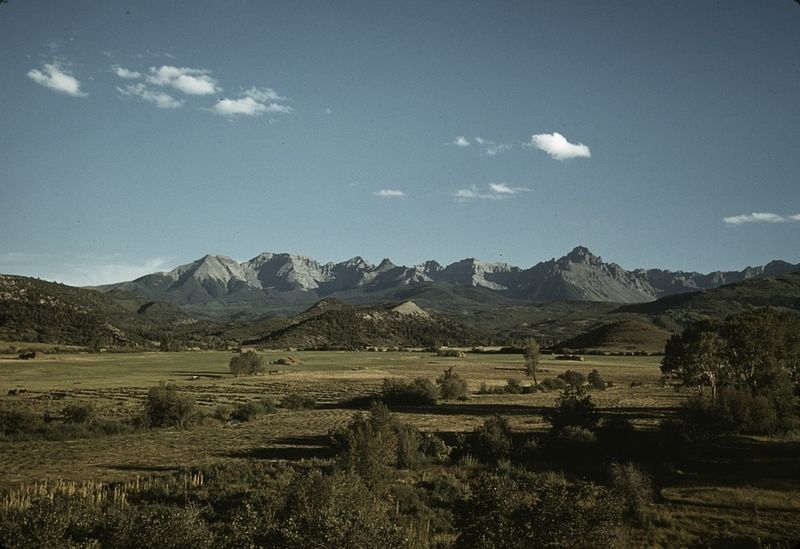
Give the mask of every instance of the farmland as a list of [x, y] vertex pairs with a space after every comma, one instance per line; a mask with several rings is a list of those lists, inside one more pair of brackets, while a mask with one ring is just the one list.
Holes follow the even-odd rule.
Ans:
[[[378, 394], [384, 379], [435, 378], [450, 366], [468, 382], [469, 399], [429, 405], [395, 407], [396, 417], [424, 432], [437, 432], [445, 438], [472, 431], [495, 413], [507, 417], [515, 434], [544, 433], [549, 426], [543, 415], [554, 406], [559, 392], [535, 392], [528, 394], [478, 394], [513, 379], [529, 385], [520, 355], [467, 353], [463, 358], [443, 358], [429, 352], [299, 352], [271, 351], [260, 353], [268, 363], [291, 355], [302, 363], [291, 366], [270, 364], [262, 375], [235, 377], [228, 371], [229, 352], [94, 354], [46, 354], [43, 360], [22, 361], [10, 356], [0, 357], [0, 406], [54, 414], [70, 403], [93, 402], [100, 417], [122, 419], [140, 413], [149, 388], [163, 382], [175, 385], [181, 394], [192, 396], [205, 418], [188, 429], [148, 429], [111, 436], [54, 441], [26, 440], [0, 442], [2, 490], [22, 490], [43, 482], [120, 483], [218, 466], [259, 463], [323, 463], [332, 456], [327, 433], [348, 424], [355, 412], [348, 400], [358, 396]], [[800, 464], [800, 441], [791, 436], [780, 438], [741, 437], [704, 445], [701, 454], [687, 456], [667, 469], [655, 467], [658, 496], [650, 506], [652, 520], [647, 530], [634, 530], [632, 535], [642, 544], [691, 544], [721, 527], [732, 536], [785, 540], [800, 517], [800, 482], [793, 473]], [[655, 432], [659, 421], [671, 417], [688, 394], [660, 384], [659, 356], [588, 356], [582, 361], [564, 361], [545, 354], [540, 363], [539, 381], [572, 369], [587, 374], [596, 368], [611, 387], [591, 394], [602, 416], [627, 418], [640, 433]], [[269, 396], [277, 402], [288, 393], [311, 397], [317, 402], [313, 409], [282, 409], [247, 422], [213, 420], [214, 409]]]

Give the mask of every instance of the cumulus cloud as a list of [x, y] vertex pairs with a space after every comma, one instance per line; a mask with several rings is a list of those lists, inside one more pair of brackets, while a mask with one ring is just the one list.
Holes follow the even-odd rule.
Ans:
[[454, 145], [461, 147], [467, 147], [471, 145], [470, 141], [464, 136], [457, 136], [452, 143]]
[[574, 158], [588, 158], [592, 156], [589, 147], [581, 143], [577, 144], [570, 143], [564, 136], [557, 132], [550, 134], [538, 134], [532, 135], [530, 142], [528, 146], [537, 148], [545, 152], [554, 159], [561, 161]]
[[118, 65], [113, 65], [112, 69], [118, 77], [125, 79], [138, 79], [142, 77], [141, 73], [127, 69]]
[[788, 216], [767, 212], [755, 212], [750, 214], [744, 214], [733, 216], [723, 218], [723, 222], [730, 225], [738, 225], [748, 223], [779, 223], [796, 221], [800, 221], [800, 214], [788, 215]]
[[392, 189], [383, 189], [373, 193], [376, 196], [387, 198], [401, 198], [406, 196], [406, 193], [400, 190]]
[[42, 70], [36, 69], [32, 69], [26, 75], [35, 82], [41, 85], [59, 92], [67, 94], [74, 97], [84, 97], [88, 95], [80, 90], [80, 82], [65, 69], [64, 69], [56, 62], [43, 65]]
[[146, 79], [148, 83], [164, 87], [171, 87], [188, 95], [208, 95], [216, 93], [222, 89], [218, 87], [216, 79], [210, 76], [211, 71], [204, 69], [198, 69], [183, 67], [182, 68], [165, 65], [158, 68], [154, 67], [150, 68], [149, 74]]
[[279, 95], [273, 89], [269, 88], [260, 89], [253, 87], [242, 93], [240, 97], [235, 99], [225, 98], [220, 99], [212, 109], [214, 113], [224, 116], [257, 116], [267, 113], [291, 114], [294, 111], [292, 107], [283, 103], [287, 98]]
[[179, 100], [164, 92], [160, 91], [156, 91], [149, 89], [142, 83], [129, 85], [124, 88], [116, 87], [119, 93], [126, 96], [133, 96], [138, 97], [147, 102], [154, 104], [157, 108], [172, 109], [181, 107], [184, 103], [182, 100]]
[[474, 199], [501, 200], [510, 198], [516, 194], [529, 191], [530, 189], [523, 187], [512, 187], [505, 183], [487, 183], [488, 190], [484, 191], [473, 185], [468, 188], [460, 189], [455, 192], [453, 196], [458, 201], [464, 201]]

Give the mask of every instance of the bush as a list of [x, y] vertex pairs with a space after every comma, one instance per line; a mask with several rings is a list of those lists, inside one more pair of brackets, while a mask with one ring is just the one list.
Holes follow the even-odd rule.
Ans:
[[65, 406], [62, 410], [62, 415], [65, 422], [72, 423], [89, 423], [95, 419], [96, 411], [94, 405], [90, 403], [83, 404], [74, 404]]
[[331, 445], [336, 450], [339, 467], [357, 474], [369, 485], [374, 487], [384, 482], [387, 476], [387, 468], [391, 467], [412, 468], [421, 463], [424, 457], [421, 452], [423, 440], [419, 433], [413, 427], [399, 423], [384, 404], [374, 402], [367, 416], [357, 412], [348, 426], [334, 430], [330, 434]]
[[253, 375], [264, 371], [264, 361], [261, 356], [254, 352], [245, 352], [231, 358], [229, 365], [230, 371], [237, 376], [244, 375]]
[[572, 425], [566, 426], [557, 433], [557, 444], [561, 449], [576, 452], [583, 452], [590, 451], [597, 441], [596, 435], [591, 431], [583, 427]]
[[383, 382], [381, 397], [385, 404], [406, 405], [428, 405], [436, 403], [439, 393], [439, 388], [429, 378], [417, 378], [412, 382], [409, 383], [402, 380], [394, 380], [386, 378]]
[[456, 373], [452, 367], [444, 371], [442, 375], [435, 381], [439, 387], [441, 398], [445, 400], [465, 400], [467, 397], [467, 382]]
[[505, 473], [485, 473], [471, 483], [469, 496], [457, 510], [456, 524], [459, 534], [454, 546], [519, 549], [535, 547], [562, 547], [593, 548], [621, 546], [620, 538], [623, 530], [618, 500], [608, 490], [588, 482], [569, 483], [557, 475], [539, 474], [513, 470]]
[[588, 381], [590, 385], [593, 389], [600, 390], [606, 390], [606, 382], [602, 378], [598, 370], [594, 368], [588, 377]]
[[292, 410], [313, 409], [316, 405], [316, 399], [310, 396], [296, 393], [289, 393], [282, 398], [280, 402], [280, 407]]
[[42, 417], [35, 414], [27, 410], [0, 410], [0, 432], [7, 437], [11, 437], [36, 430], [41, 428], [44, 423]]
[[586, 376], [580, 372], [568, 370], [563, 373], [558, 375], [558, 378], [562, 379], [568, 386], [574, 389], [577, 393], [582, 393], [584, 389], [583, 387], [586, 382]]
[[625, 513], [628, 517], [640, 523], [644, 522], [647, 504], [652, 503], [654, 494], [651, 478], [633, 463], [620, 464], [612, 463], [610, 473], [612, 490], [623, 502]]
[[218, 544], [203, 517], [197, 505], [190, 504], [185, 507], [162, 505], [152, 505], [114, 510], [104, 518], [98, 536], [101, 547], [157, 547], [167, 549], [179, 549], [190, 548], [194, 549], [215, 548]]
[[470, 454], [484, 461], [488, 462], [495, 463], [502, 459], [507, 459], [511, 454], [513, 447], [512, 431], [507, 418], [497, 415], [485, 420], [484, 424], [473, 431], [468, 438], [468, 450]]
[[518, 380], [514, 379], [509, 379], [506, 383], [505, 390], [504, 392], [508, 394], [520, 394], [523, 392], [523, 388], [521, 384]]
[[234, 407], [231, 413], [231, 419], [238, 421], [245, 422], [257, 417], [257, 416], [275, 412], [276, 408], [274, 400], [267, 398], [256, 401], [252, 401], [245, 403], [237, 403]]
[[187, 426], [195, 413], [195, 407], [194, 400], [189, 397], [183, 397], [179, 395], [176, 388], [171, 385], [161, 384], [150, 389], [145, 405], [144, 416], [148, 427], [166, 427], [173, 426], [182, 428]]
[[592, 401], [590, 396], [579, 397], [573, 393], [565, 393], [557, 400], [557, 406], [546, 415], [546, 419], [551, 423], [553, 432], [558, 432], [569, 426], [576, 426], [591, 431], [596, 427], [599, 419], [597, 415], [595, 404]]
[[567, 388], [567, 383], [563, 379], [559, 378], [546, 378], [540, 383], [538, 387], [541, 391], [546, 392], [557, 390], [563, 390]]
[[312, 547], [358, 548], [379, 547], [390, 549], [408, 546], [408, 533], [391, 522], [389, 506], [371, 492], [358, 476], [339, 472], [326, 477], [317, 470], [297, 480], [287, 489], [288, 499], [279, 516], [278, 541], [268, 545], [290, 549], [304, 549]]
[[716, 399], [701, 393], [690, 398], [679, 411], [679, 419], [689, 436], [702, 437], [736, 433], [749, 434], [769, 434], [790, 430], [796, 426], [796, 421], [793, 415], [785, 412], [776, 400], [760, 394], [753, 395], [750, 390], [742, 388], [726, 387], [719, 392]]

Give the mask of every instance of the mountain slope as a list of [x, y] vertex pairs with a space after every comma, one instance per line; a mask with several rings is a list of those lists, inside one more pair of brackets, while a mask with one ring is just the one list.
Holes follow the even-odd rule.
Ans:
[[473, 345], [482, 343], [485, 339], [478, 331], [453, 321], [428, 313], [410, 301], [388, 306], [359, 308], [336, 301], [326, 300], [295, 317], [289, 326], [245, 342], [245, 344], [279, 347], [362, 349], [371, 346], [401, 346], [422, 347], [446, 345]]
[[293, 254], [263, 253], [241, 264], [228, 257], [208, 255], [168, 272], [151, 274], [132, 281], [105, 286], [103, 290], [118, 289], [133, 293], [145, 299], [166, 301], [182, 306], [192, 313], [220, 318], [241, 315], [250, 318], [266, 315], [292, 315], [327, 297], [342, 299], [354, 304], [366, 305], [413, 299], [430, 311], [462, 313], [493, 306], [525, 302], [579, 301], [625, 303], [651, 302], [661, 297], [712, 288], [728, 283], [800, 270], [800, 266], [780, 261], [774, 261], [762, 267], [749, 267], [741, 271], [703, 274], [639, 269], [630, 271], [592, 254], [587, 248], [579, 246], [563, 257], [546, 261], [525, 269], [501, 263], [487, 263], [471, 258], [443, 266], [432, 260], [412, 267], [394, 265], [388, 258], [374, 265], [357, 256], [344, 262], [321, 264], [313, 259]]
[[21, 341], [84, 346], [145, 346], [155, 339], [161, 339], [166, 335], [180, 335], [189, 329], [194, 330], [198, 321], [174, 305], [144, 301], [132, 295], [119, 291], [105, 292], [83, 289], [21, 276], [0, 275], [0, 340], [11, 341]]

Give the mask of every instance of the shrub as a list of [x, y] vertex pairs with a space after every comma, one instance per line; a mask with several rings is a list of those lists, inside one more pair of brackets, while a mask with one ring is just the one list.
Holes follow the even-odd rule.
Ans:
[[628, 517], [640, 523], [644, 521], [647, 504], [652, 503], [654, 494], [651, 478], [633, 463], [620, 464], [612, 463], [610, 469], [611, 484], [613, 492], [618, 495], [624, 506], [624, 511]]
[[421, 404], [426, 405], [435, 404], [439, 394], [439, 388], [429, 378], [416, 378], [414, 381], [409, 383], [402, 380], [394, 380], [386, 378], [383, 382], [381, 397], [385, 404], [406, 405], [416, 405]]
[[275, 403], [270, 399], [266, 398], [256, 401], [252, 401], [245, 403], [237, 403], [234, 407], [231, 413], [231, 419], [244, 422], [248, 421], [260, 415], [271, 413], [274, 413], [276, 409]]
[[150, 389], [145, 405], [144, 415], [147, 425], [151, 427], [165, 427], [172, 426], [184, 428], [192, 418], [195, 412], [195, 405], [192, 398], [180, 396], [174, 386], [162, 384]]
[[484, 473], [470, 484], [470, 496], [457, 509], [456, 524], [458, 531], [455, 547], [473, 547], [518, 549], [534, 547], [575, 547], [580, 548], [613, 547], [619, 545], [622, 522], [617, 500], [608, 490], [588, 482], [569, 483], [557, 475], [539, 474], [513, 470], [503, 473]]
[[245, 352], [231, 358], [229, 365], [230, 371], [237, 376], [244, 375], [253, 375], [264, 371], [264, 362], [263, 357], [254, 352]]
[[96, 411], [94, 405], [90, 403], [83, 404], [74, 404], [65, 406], [62, 410], [62, 415], [65, 422], [72, 423], [89, 423], [95, 419]]
[[597, 441], [596, 435], [591, 431], [583, 427], [572, 425], [567, 425], [557, 433], [557, 443], [564, 449], [568, 449], [577, 452], [584, 452], [591, 449]]
[[567, 383], [563, 379], [559, 378], [546, 378], [540, 383], [538, 387], [541, 391], [546, 392], [557, 390], [563, 390], [567, 388]]
[[270, 546], [284, 547], [288, 549], [305, 549], [311, 547], [382, 547], [388, 549], [406, 547], [408, 534], [390, 520], [390, 507], [371, 492], [357, 475], [339, 472], [326, 477], [317, 470], [297, 480], [287, 489], [288, 498], [279, 518], [278, 541]]
[[583, 387], [586, 382], [586, 376], [580, 372], [568, 370], [563, 373], [558, 375], [558, 378], [562, 379], [569, 387], [573, 388], [576, 392], [581, 393], [584, 391]]
[[452, 367], [444, 371], [442, 375], [435, 381], [439, 387], [441, 398], [445, 400], [464, 400], [467, 396], [467, 382], [456, 373]]
[[557, 406], [546, 414], [546, 418], [551, 424], [554, 432], [558, 432], [569, 426], [577, 426], [591, 431], [595, 428], [599, 419], [596, 411], [596, 407], [589, 395], [581, 397], [573, 393], [565, 393], [557, 400]]
[[334, 430], [330, 434], [331, 444], [336, 451], [340, 467], [357, 474], [371, 487], [380, 484], [387, 478], [387, 468], [394, 466], [407, 468], [416, 466], [421, 461], [420, 448], [422, 440], [418, 432], [412, 427], [399, 423], [386, 406], [380, 403], [373, 403], [367, 416], [357, 412], [348, 426]]
[[41, 417], [27, 410], [0, 410], [0, 431], [4, 435], [10, 437], [42, 428], [44, 422]]
[[512, 431], [507, 418], [498, 415], [486, 419], [483, 425], [475, 429], [468, 438], [468, 450], [474, 456], [484, 461], [495, 463], [502, 459], [507, 459], [511, 454], [513, 447]]
[[289, 393], [282, 398], [280, 402], [281, 407], [292, 410], [313, 409], [316, 405], [316, 399], [310, 396], [296, 393]]
[[753, 395], [749, 389], [730, 387], [726, 387], [719, 392], [716, 399], [703, 394], [696, 395], [687, 400], [679, 412], [680, 421], [689, 434], [696, 437], [701, 437], [732, 433], [755, 434], [768, 434], [790, 430], [797, 424], [793, 415], [785, 412], [776, 400], [760, 394]]
[[104, 517], [98, 536], [101, 547], [157, 547], [167, 549], [178, 549], [189, 548], [196, 549], [213, 548], [219, 546], [202, 515], [200, 510], [196, 505], [190, 504], [186, 507], [159, 505], [116, 509]]
[[588, 377], [588, 381], [590, 385], [593, 389], [600, 390], [606, 390], [606, 382], [602, 378], [598, 370], [594, 368]]
[[507, 380], [504, 392], [508, 394], [520, 394], [523, 392], [523, 388], [521, 384], [518, 380], [514, 379]]

